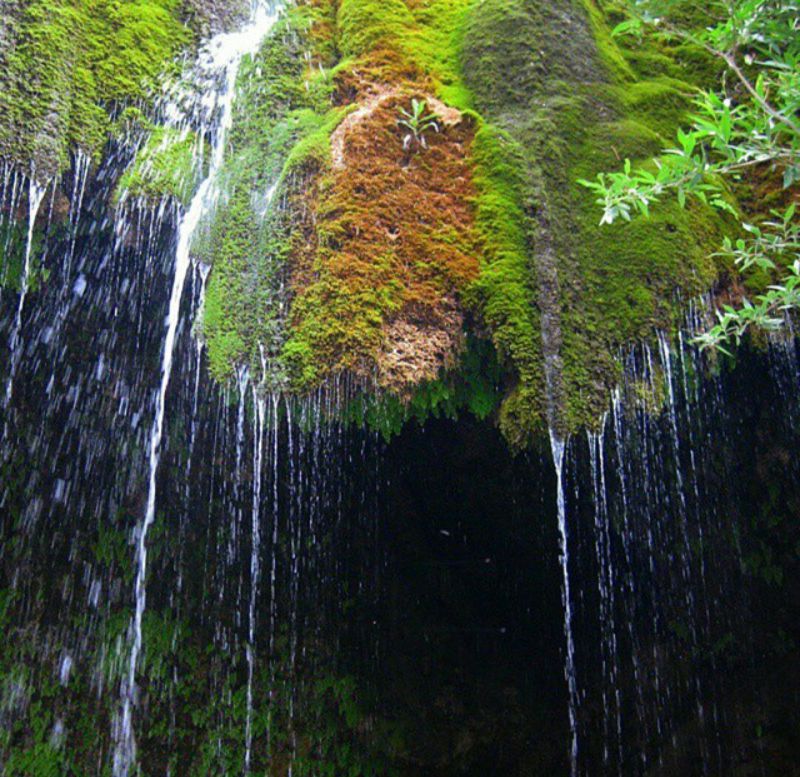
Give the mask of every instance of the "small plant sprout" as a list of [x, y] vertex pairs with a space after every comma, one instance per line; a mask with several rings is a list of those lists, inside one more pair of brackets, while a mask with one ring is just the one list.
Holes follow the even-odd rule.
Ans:
[[403, 148], [407, 150], [415, 148], [427, 148], [426, 132], [432, 130], [438, 133], [439, 129], [435, 114], [427, 113], [427, 102], [423, 100], [412, 99], [411, 112], [401, 107], [399, 111], [399, 117], [397, 125], [408, 131], [403, 140]]

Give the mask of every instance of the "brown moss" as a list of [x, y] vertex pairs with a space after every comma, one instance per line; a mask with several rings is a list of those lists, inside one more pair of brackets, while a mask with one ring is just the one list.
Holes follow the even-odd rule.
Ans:
[[430, 84], [416, 64], [400, 51], [393, 49], [381, 47], [355, 60], [346, 67], [337, 72], [335, 81], [336, 85], [335, 102], [342, 104], [367, 100], [376, 94], [396, 87], [401, 84], [413, 84], [423, 90], [429, 90]]
[[316, 364], [313, 379], [320, 380], [326, 372], [349, 371], [374, 376], [387, 388], [404, 393], [411, 385], [436, 376], [439, 370], [453, 362], [461, 344], [462, 313], [459, 302], [460, 292], [478, 275], [480, 251], [474, 231], [472, 176], [467, 161], [474, 132], [472, 121], [448, 115], [440, 133], [428, 133], [428, 148], [413, 153], [403, 149], [403, 134], [397, 123], [398, 109], [408, 106], [412, 97], [433, 100], [406, 84], [390, 90], [364, 82], [357, 89], [365, 97], [359, 108], [342, 124], [333, 139], [333, 168], [318, 182], [311, 220], [317, 240], [307, 229], [297, 255], [292, 280], [295, 297], [292, 313], [294, 352], [305, 364]]

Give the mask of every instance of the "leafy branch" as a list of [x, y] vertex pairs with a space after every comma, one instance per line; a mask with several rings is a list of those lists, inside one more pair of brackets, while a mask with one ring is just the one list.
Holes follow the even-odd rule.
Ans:
[[773, 219], [765, 222], [760, 226], [742, 224], [747, 236], [734, 241], [726, 237], [719, 255], [733, 260], [740, 270], [744, 272], [754, 267], [771, 273], [788, 267], [788, 272], [780, 284], [770, 286], [767, 292], [759, 295], [752, 301], [745, 299], [739, 309], [725, 305], [717, 314], [717, 325], [697, 338], [697, 342], [704, 348], [712, 347], [728, 353], [723, 344], [732, 340], [738, 345], [749, 328], [756, 327], [765, 331], [778, 331], [783, 325], [788, 311], [800, 308], [800, 224], [796, 223], [796, 206], [793, 202], [783, 213], [773, 211]]
[[748, 168], [767, 165], [782, 176], [782, 186], [787, 189], [800, 181], [800, 126], [796, 120], [800, 109], [800, 2], [796, 0], [716, 0], [708, 5], [714, 22], [699, 30], [683, 27], [672, 18], [682, 0], [628, 0], [628, 19], [616, 27], [614, 35], [642, 35], [648, 32], [670, 42], [689, 43], [702, 48], [725, 63], [724, 80], [719, 91], [702, 91], [696, 99], [689, 129], [677, 132], [677, 146], [666, 150], [648, 164], [634, 169], [627, 159], [621, 172], [599, 173], [595, 181], [579, 180], [580, 184], [593, 191], [602, 210], [601, 225], [650, 213], [650, 207], [669, 194], [675, 194], [682, 207], [690, 195], [739, 219], [744, 236], [734, 243], [727, 238], [719, 255], [730, 257], [743, 272], [755, 267], [786, 276], [753, 302], [745, 299], [739, 309], [727, 306], [718, 315], [718, 325], [697, 340], [704, 347], [720, 347], [729, 339], [738, 342], [751, 325], [772, 331], [782, 324], [785, 312], [800, 308], [798, 285], [800, 274], [799, 233], [794, 206], [755, 227], [746, 223], [727, 195], [726, 181], [737, 181]]

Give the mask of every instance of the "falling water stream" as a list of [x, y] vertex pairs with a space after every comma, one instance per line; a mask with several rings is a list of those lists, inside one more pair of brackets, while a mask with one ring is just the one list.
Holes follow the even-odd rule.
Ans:
[[203, 54], [208, 60], [205, 65], [212, 75], [217, 75], [218, 93], [203, 96], [220, 114], [207, 176], [199, 186], [186, 212], [180, 219], [174, 265], [175, 269], [162, 354], [161, 375], [149, 445], [149, 486], [144, 520], [136, 529], [136, 549], [135, 608], [130, 630], [130, 651], [127, 674], [121, 686], [122, 704], [114, 761], [114, 774], [119, 777], [128, 775], [136, 761], [136, 748], [132, 714], [136, 699], [136, 673], [142, 645], [142, 624], [146, 604], [147, 536], [156, 516], [157, 476], [164, 425], [166, 398], [171, 375], [175, 342], [185, 281], [191, 262], [192, 241], [203, 216], [212, 210], [218, 195], [217, 176], [223, 164], [228, 132], [232, 123], [236, 81], [242, 59], [255, 53], [277, 18], [264, 4], [254, 5], [249, 23], [240, 32], [217, 35], [205, 46]]
[[256, 610], [261, 573], [260, 566], [261, 534], [261, 499], [265, 436], [265, 427], [268, 423], [277, 424], [277, 419], [267, 419], [267, 399], [260, 394], [254, 385], [253, 396], [255, 411], [253, 465], [253, 490], [251, 538], [250, 591], [248, 610], [248, 638], [246, 650], [248, 675], [247, 684], [247, 697], [245, 759], [245, 774], [249, 774], [251, 765], [253, 698], [253, 679], [255, 668]]
[[[12, 395], [14, 379], [19, 362], [20, 338], [23, 312], [29, 288], [33, 247], [34, 230], [39, 211], [49, 185], [48, 181], [42, 185], [37, 179], [36, 170], [32, 168], [29, 181], [28, 222], [22, 273], [20, 280], [20, 292], [16, 314], [9, 338], [10, 363], [4, 397], [4, 409], [8, 409]], [[8, 417], [6, 413], [6, 428], [8, 421]], [[7, 427], [3, 437], [7, 436]]]
[[[606, 417], [601, 420], [601, 430], [598, 434], [587, 432], [593, 498], [595, 511], [594, 529], [598, 569], [597, 582], [602, 623], [601, 636], [601, 664], [604, 683], [602, 692], [604, 745], [603, 762], [606, 769], [610, 768], [611, 748], [615, 736], [618, 752], [618, 763], [622, 764], [622, 725], [619, 677], [619, 657], [617, 641], [615, 587], [616, 581], [615, 566], [611, 551], [611, 536], [608, 511], [604, 451]], [[612, 733], [612, 718], [615, 725]]]
[[[620, 382], [594, 432], [566, 437], [556, 409], [562, 404], [556, 256], [543, 245], [539, 278], [551, 298], [543, 317], [550, 456], [512, 457], [492, 423], [432, 418], [384, 443], [366, 429], [341, 423], [340, 411], [355, 394], [345, 375], [307, 398], [274, 391], [267, 356], [219, 386], [204, 367], [205, 344], [188, 320], [201, 318], [212, 267], [199, 261], [201, 232], [225, 198], [237, 78], [276, 20], [263, 0], [239, 32], [218, 35], [203, 45], [180, 100], [171, 94], [158, 105], [159, 121], [185, 138], [198, 129], [194, 165], [201, 179], [189, 204], [127, 200], [112, 211], [111, 192], [131, 154], [128, 146], [101, 164], [78, 152], [63, 180], [46, 182], [33, 171], [3, 168], [0, 197], [6, 276], [19, 265], [18, 296], [3, 291], [0, 321], [7, 339], [0, 494], [0, 622], [9, 628], [0, 687], [0, 759], [2, 773], [58, 773], [26, 765], [29, 756], [71, 764], [62, 773], [165, 774], [348, 773], [335, 759], [388, 742], [405, 758], [443, 757], [430, 742], [394, 745], [390, 718], [430, 728], [430, 739], [466, 744], [437, 774], [462, 774], [469, 757], [498, 758], [496, 772], [586, 775], [724, 775], [745, 762], [749, 774], [773, 774], [764, 764], [781, 721], [770, 720], [766, 664], [781, 658], [758, 632], [765, 593], [752, 580], [771, 573], [773, 523], [758, 535], [752, 525], [790, 513], [796, 495], [800, 370], [794, 335], [769, 343], [768, 359], [748, 352], [751, 374], [710, 367], [691, 340], [713, 314], [710, 303], [693, 306], [676, 340], [661, 332], [619, 353]], [[262, 180], [251, 202], [253, 218], [264, 221], [278, 189]], [[775, 439], [765, 442], [750, 430], [769, 415]], [[753, 383], [770, 398], [737, 398]], [[773, 501], [757, 494], [763, 483], [777, 491]], [[502, 685], [501, 704], [492, 708], [491, 693]], [[769, 446], [769, 456], [754, 461], [759, 446]], [[556, 498], [547, 490], [555, 466]], [[98, 741], [82, 741], [94, 725]], [[157, 537], [162, 514], [172, 518]]]
[[575, 653], [572, 620], [572, 609], [570, 588], [568, 539], [564, 477], [564, 469], [566, 444], [551, 427], [550, 432], [551, 449], [556, 472], [557, 502], [557, 510], [560, 550], [560, 561], [562, 573], [562, 603], [564, 611], [564, 630], [566, 647], [564, 671], [568, 689], [568, 710], [570, 729], [570, 777], [578, 777], [578, 738], [577, 715], [579, 700], [575, 667]]

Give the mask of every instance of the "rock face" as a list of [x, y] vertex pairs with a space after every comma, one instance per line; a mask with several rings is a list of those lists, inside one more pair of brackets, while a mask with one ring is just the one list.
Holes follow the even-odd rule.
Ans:
[[[434, 394], [469, 396], [465, 351], [480, 339], [491, 343], [502, 370], [493, 410], [510, 445], [524, 448], [547, 424], [564, 434], [596, 423], [619, 376], [619, 350], [674, 324], [681, 300], [705, 291], [718, 273], [709, 255], [719, 237], [719, 218], [698, 205], [685, 210], [669, 203], [650, 220], [600, 229], [591, 195], [575, 182], [626, 159], [645, 160], [667, 142], [686, 114], [690, 92], [704, 70], [684, 52], [650, 47], [621, 48], [610, 36], [610, 17], [592, 0], [562, 3], [527, 0], [391, 0], [300, 0], [291, 4], [255, 59], [243, 68], [224, 178], [225, 194], [193, 250], [211, 269], [206, 304], [196, 328], [207, 344], [211, 374], [224, 383], [244, 364], [274, 389], [304, 395], [350, 376], [395, 417]], [[84, 40], [65, 33], [84, 11], [80, 3], [68, 12], [37, 0], [4, 19], [4, 57], [0, 151], [7, 160], [45, 180], [59, 176], [77, 147], [98, 158], [110, 132], [144, 133], [138, 158], [120, 178], [116, 198], [144, 201], [156, 209], [164, 198], [186, 202], [202, 167], [202, 145], [194, 134], [172, 137], [152, 119], [116, 108], [140, 97], [168, 60], [195, 35], [230, 24], [241, 9], [233, 2], [141, 0], [122, 11], [103, 3]], [[410, 147], [401, 121], [416, 99], [435, 120]], [[87, 59], [84, 50], [108, 54]]]

